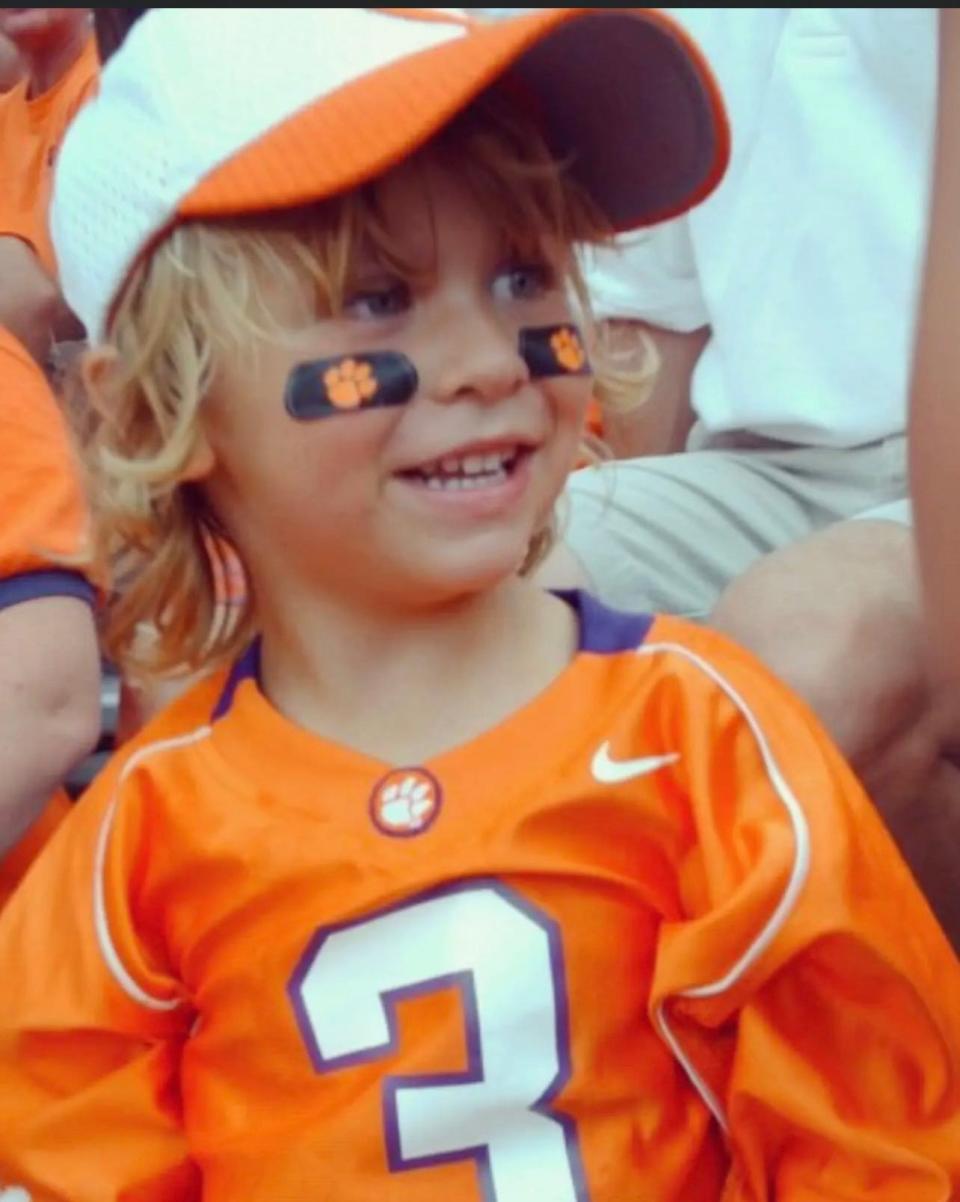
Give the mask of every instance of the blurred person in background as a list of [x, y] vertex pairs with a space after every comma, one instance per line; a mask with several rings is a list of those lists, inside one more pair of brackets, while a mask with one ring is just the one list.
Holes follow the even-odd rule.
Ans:
[[729, 105], [733, 137], [731, 169], [716, 193], [690, 215], [622, 241], [620, 251], [595, 255], [588, 278], [595, 308], [628, 353], [652, 339], [662, 364], [652, 399], [626, 417], [605, 413], [604, 433], [621, 458], [575, 474], [568, 484], [567, 556], [556, 557], [544, 582], [565, 585], [584, 580], [610, 604], [679, 614], [709, 623], [757, 653], [814, 708], [866, 784], [955, 940], [960, 938], [960, 904], [951, 836], [960, 821], [960, 785], [948, 754], [958, 732], [934, 703], [922, 649], [922, 623], [907, 484], [906, 404], [911, 343], [927, 205], [935, 95], [937, 36], [935, 9], [671, 9], [705, 49]]
[[82, 9], [0, 9], [0, 312], [0, 443], [4, 451], [0, 474], [0, 891], [1, 906], [66, 813], [69, 802], [62, 785], [94, 748], [100, 728], [100, 663], [93, 609], [94, 591], [80, 565], [86, 536], [87, 508], [66, 422], [43, 372], [53, 366], [54, 342], [83, 334], [61, 299], [46, 223], [55, 156], [71, 119], [97, 88], [98, 62], [90, 10]]
[[38, 365], [10, 333], [0, 328], [0, 445], [4, 450], [0, 475], [0, 811], [0, 906], [68, 807], [60, 785], [95, 745], [99, 731], [99, 656], [93, 610], [94, 591], [83, 570], [70, 564], [81, 554], [87, 531], [87, 510], [65, 423]]
[[0, 73], [6, 60], [6, 90], [0, 92], [0, 320], [42, 363], [48, 359], [52, 342], [79, 337], [82, 331], [61, 300], [47, 222], [53, 167], [60, 142], [79, 107], [96, 91], [98, 62], [90, 9], [0, 8]]
[[[960, 309], [960, 240], [956, 237], [960, 207], [960, 10], [941, 8], [938, 118], [931, 217], [912, 378], [910, 425], [910, 477], [926, 623], [926, 646], [938, 721], [952, 735], [950, 772], [960, 779], [960, 666], [960, 491], [957, 468], [960, 445], [960, 399], [956, 395], [960, 378], [960, 339], [956, 336]], [[960, 878], [960, 820], [955, 816], [943, 852], [954, 860]]]

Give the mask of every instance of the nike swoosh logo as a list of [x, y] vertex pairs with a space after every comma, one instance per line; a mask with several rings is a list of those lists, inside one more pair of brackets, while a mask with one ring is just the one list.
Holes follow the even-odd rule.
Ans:
[[676, 762], [680, 759], [679, 753], [674, 753], [623, 760], [613, 760], [609, 753], [609, 743], [604, 743], [595, 753], [592, 763], [592, 772], [598, 783], [617, 784], [650, 774]]

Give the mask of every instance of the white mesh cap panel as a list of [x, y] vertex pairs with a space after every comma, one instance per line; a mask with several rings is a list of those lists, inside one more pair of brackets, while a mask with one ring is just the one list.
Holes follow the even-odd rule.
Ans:
[[131, 31], [123, 47], [104, 70], [99, 97], [82, 109], [65, 139], [57, 165], [50, 224], [64, 293], [94, 342], [103, 338], [108, 309], [138, 253], [171, 219], [181, 201], [212, 170], [249, 143], [308, 104], [348, 82], [400, 58], [465, 34], [462, 26], [450, 22], [409, 19], [366, 9], [160, 9], [151, 10]]

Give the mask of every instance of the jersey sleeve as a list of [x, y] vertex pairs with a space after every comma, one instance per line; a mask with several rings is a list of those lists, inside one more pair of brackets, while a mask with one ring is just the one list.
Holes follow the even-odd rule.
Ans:
[[84, 571], [63, 561], [81, 555], [87, 528], [87, 512], [80, 474], [64, 418], [40, 370], [27, 353], [10, 335], [0, 330], [0, 444], [5, 450], [0, 482], [0, 609], [43, 596], [66, 595], [92, 601], [95, 593]]
[[118, 768], [111, 766], [65, 821], [0, 916], [0, 1188], [21, 1189], [34, 1202], [191, 1202], [201, 1196], [199, 1172], [188, 1156], [182, 1130], [178, 1063], [196, 1015], [165, 962], [161, 933], [138, 908], [137, 875], [146, 835], [142, 785], [134, 774], [125, 782]]
[[806, 708], [747, 655], [704, 630], [684, 638], [661, 618], [642, 653], [661, 663], [671, 679], [662, 718], [679, 753], [676, 775], [689, 807], [680, 876], [683, 918], [664, 927], [657, 956], [650, 1016], [729, 1139], [732, 1166], [722, 1202], [805, 1202], [842, 1198], [849, 1202], [945, 1202], [960, 1195], [960, 965], [869, 800]]
[[643, 231], [620, 236], [612, 246], [584, 251], [584, 271], [594, 313], [598, 319], [632, 319], [679, 332], [690, 332], [709, 324], [710, 318], [702, 292], [687, 218], [678, 218]]

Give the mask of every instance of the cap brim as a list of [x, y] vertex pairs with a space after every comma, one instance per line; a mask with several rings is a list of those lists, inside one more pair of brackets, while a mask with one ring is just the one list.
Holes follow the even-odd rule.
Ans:
[[723, 176], [729, 156], [729, 133], [720, 92], [698, 49], [675, 22], [653, 9], [548, 9], [478, 27], [470, 34], [403, 58], [318, 99], [257, 138], [206, 175], [177, 207], [180, 219], [232, 215], [302, 205], [347, 191], [389, 169], [422, 145], [492, 83], [505, 76], [518, 79], [535, 96], [552, 150], [571, 159], [571, 171], [619, 231], [650, 224], [682, 213], [707, 196]]

